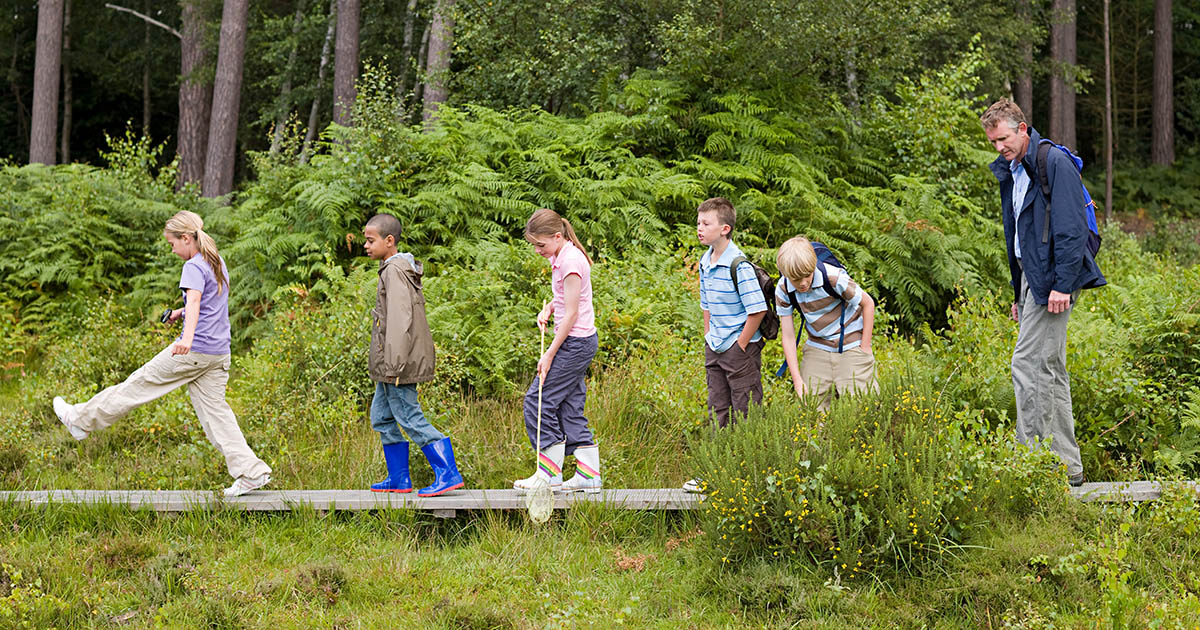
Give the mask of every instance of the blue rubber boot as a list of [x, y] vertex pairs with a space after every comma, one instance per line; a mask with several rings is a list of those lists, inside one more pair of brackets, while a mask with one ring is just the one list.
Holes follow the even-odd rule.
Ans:
[[392, 444], [386, 444], [382, 446], [389, 477], [381, 482], [371, 485], [371, 491], [384, 492], [409, 493], [413, 488], [410, 478], [409, 469], [409, 442], [403, 441]]
[[435, 480], [433, 484], [419, 490], [418, 496], [423, 497], [437, 496], [449, 491], [464, 487], [464, 483], [456, 465], [450, 440], [447, 436], [442, 439], [424, 446], [422, 450], [429, 462], [435, 474]]

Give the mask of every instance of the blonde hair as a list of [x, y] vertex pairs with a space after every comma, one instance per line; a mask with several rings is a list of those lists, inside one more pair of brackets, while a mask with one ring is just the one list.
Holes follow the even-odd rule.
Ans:
[[795, 236], [783, 243], [779, 249], [776, 259], [777, 267], [781, 274], [794, 283], [810, 276], [814, 271], [818, 261], [814, 250], [809, 240], [802, 236]]
[[532, 241], [534, 236], [551, 237], [557, 233], [561, 233], [577, 248], [583, 253], [589, 264], [593, 264], [593, 262], [574, 231], [569, 221], [551, 209], [542, 208], [535, 211], [528, 221], [525, 228], [525, 239]]
[[726, 236], [732, 237], [732, 233], [736, 222], [736, 210], [730, 201], [722, 197], [714, 197], [706, 200], [699, 205], [697, 210], [697, 214], [709, 212], [716, 212], [719, 223], [730, 226], [730, 233]]
[[1009, 99], [1002, 99], [992, 104], [980, 117], [980, 122], [985, 130], [992, 129], [1002, 123], [1008, 124], [1013, 130], [1017, 130], [1022, 122], [1029, 125], [1024, 114], [1018, 105]]
[[218, 286], [218, 295], [224, 288], [228, 288], [228, 280], [224, 272], [221, 259], [214, 240], [203, 229], [203, 220], [199, 215], [190, 211], [184, 210], [177, 213], [168, 220], [164, 228], [164, 232], [169, 233], [178, 238], [189, 234], [197, 244], [199, 251], [203, 258], [211, 267]]

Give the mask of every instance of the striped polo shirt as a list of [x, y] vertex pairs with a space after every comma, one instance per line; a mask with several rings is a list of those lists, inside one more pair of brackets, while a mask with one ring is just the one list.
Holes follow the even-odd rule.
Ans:
[[[795, 296], [803, 317], [808, 337], [806, 345], [835, 353], [838, 349], [839, 333], [843, 330], [840, 321], [844, 321], [843, 351], [858, 347], [861, 342], [863, 331], [861, 304], [863, 293], [845, 270], [822, 263], [814, 271], [811, 289], [806, 292], [796, 292]], [[777, 284], [775, 293], [777, 314], [781, 317], [793, 317], [793, 311], [788, 293], [796, 290], [789, 278], [783, 277]], [[830, 295], [825, 288], [825, 274], [829, 274], [835, 295]], [[845, 312], [843, 320], [841, 308], [845, 302]]]
[[[699, 267], [701, 309], [710, 313], [709, 330], [705, 337], [707, 345], [717, 352], [724, 352], [734, 345], [744, 326], [748, 315], [765, 311], [767, 306], [752, 266], [745, 261], [738, 267], [738, 287], [734, 286], [730, 272], [730, 265], [734, 259], [744, 254], [733, 242], [729, 243], [716, 262], [712, 260], [713, 250], [711, 246], [700, 260]], [[756, 331], [750, 342], [761, 340], [761, 333]]]

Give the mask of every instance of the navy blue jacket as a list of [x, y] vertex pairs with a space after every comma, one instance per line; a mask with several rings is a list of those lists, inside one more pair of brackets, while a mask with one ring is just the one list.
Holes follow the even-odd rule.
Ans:
[[1052, 208], [1048, 243], [1042, 243], [1041, 235], [1047, 204], [1041, 192], [1040, 179], [1037, 169], [1037, 148], [1042, 136], [1029, 126], [1030, 141], [1022, 162], [1030, 181], [1019, 219], [1015, 223], [1012, 208], [1013, 179], [1008, 160], [999, 157], [989, 165], [999, 183], [1007, 253], [1014, 292], [1019, 300], [1021, 270], [1014, 253], [1014, 234], [1019, 233], [1022, 253], [1021, 260], [1035, 303], [1046, 305], [1051, 289], [1068, 294], [1078, 290], [1106, 285], [1106, 281], [1087, 249], [1088, 228], [1079, 173], [1070, 157], [1060, 150], [1049, 150], [1046, 167], [1051, 191]]

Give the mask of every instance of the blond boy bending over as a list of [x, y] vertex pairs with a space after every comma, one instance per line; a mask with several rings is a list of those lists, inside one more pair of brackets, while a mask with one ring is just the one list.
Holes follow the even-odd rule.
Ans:
[[[877, 389], [872, 343], [875, 308], [874, 300], [852, 280], [845, 269], [826, 263], [820, 263], [810, 240], [797, 235], [785, 242], [777, 253], [777, 267], [782, 275], [775, 292], [776, 309], [781, 321], [780, 333], [785, 357], [795, 391], [798, 396], [810, 394], [818, 397], [820, 408], [828, 410], [833, 396], [853, 395], [857, 391]], [[797, 344], [799, 340], [793, 321], [794, 312], [798, 309], [803, 318], [807, 337], [801, 361], [797, 361]]]

